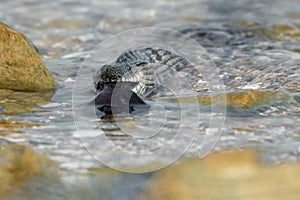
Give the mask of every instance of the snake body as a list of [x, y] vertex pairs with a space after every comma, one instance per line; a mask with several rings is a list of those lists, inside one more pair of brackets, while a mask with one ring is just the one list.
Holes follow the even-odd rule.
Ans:
[[[94, 75], [94, 82], [96, 90], [101, 90], [101, 89], [105, 83], [119, 82], [125, 83], [124, 86], [127, 86], [142, 96], [146, 96], [156, 89], [159, 84], [157, 80], [155, 80], [155, 73], [158, 68], [163, 69], [163, 66], [169, 73], [171, 70], [180, 71], [184, 71], [193, 76], [187, 77], [191, 79], [195, 78], [199, 73], [195, 71], [190, 62], [181, 55], [172, 51], [164, 49], [160, 47], [142, 47], [129, 50], [123, 53], [112, 63], [101, 67]], [[208, 49], [208, 51], [212, 54], [214, 49], [218, 49], [225, 46], [233, 46], [238, 45], [254, 37], [257, 31], [253, 28], [248, 30], [246, 29], [237, 29], [225, 27], [212, 28], [190, 27], [178, 31], [192, 38]], [[225, 57], [230, 57], [232, 53], [227, 48]], [[224, 65], [217, 60], [216, 63], [221, 66]], [[201, 89], [206, 87], [204, 84]]]

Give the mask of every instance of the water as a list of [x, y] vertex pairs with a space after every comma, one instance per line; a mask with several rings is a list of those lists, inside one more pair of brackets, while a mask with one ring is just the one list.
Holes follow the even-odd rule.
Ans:
[[[202, 96], [198, 99], [201, 103], [199, 115], [193, 111], [198, 108], [197, 99], [188, 98], [190, 103], [184, 104], [184, 111], [181, 117], [177, 111], [178, 105], [171, 100], [159, 99], [146, 101], [153, 106], [158, 106], [157, 110], [169, 106], [169, 120], [164, 133], [178, 128], [178, 119], [189, 119], [189, 122], [184, 121], [184, 134], [173, 140], [174, 133], [167, 134], [147, 142], [126, 137], [115, 124], [108, 121], [93, 121], [89, 115], [80, 123], [83, 129], [89, 130], [78, 136], [72, 111], [72, 95], [77, 72], [90, 51], [98, 44], [114, 34], [134, 28], [152, 26], [182, 30], [202, 44], [216, 65], [227, 92], [246, 91], [242, 94], [226, 98], [233, 105], [227, 109], [226, 119], [222, 134], [213, 151], [220, 151], [230, 149], [254, 148], [259, 151], [259, 156], [263, 161], [275, 164], [300, 160], [299, 122], [300, 106], [299, 101], [300, 59], [300, 22], [299, 7], [296, 0], [279, 1], [234, 1], [168, 1], [158, 0], [145, 2], [141, 1], [113, 1], [103, 2], [94, 0], [84, 1], [14, 1], [2, 1], [0, 8], [0, 20], [25, 33], [39, 49], [40, 54], [45, 63], [54, 76], [59, 85], [54, 94], [37, 94], [7, 93], [1, 94], [0, 112], [6, 108], [6, 114], [1, 115], [0, 128], [1, 143], [13, 142], [31, 147], [37, 152], [44, 153], [51, 159], [58, 163], [57, 172], [58, 180], [48, 180], [48, 176], [29, 182], [14, 199], [31, 199], [43, 194], [45, 199], [82, 199], [88, 197], [98, 199], [100, 195], [105, 199], [123, 198], [134, 199], [144, 185], [135, 183], [148, 183], [153, 173], [137, 175], [115, 173], [98, 170], [104, 166], [94, 158], [102, 152], [107, 162], [114, 166], [116, 161], [125, 165], [132, 164], [143, 165], [146, 170], [159, 168], [161, 164], [153, 165], [153, 158], [156, 162], [158, 157], [141, 157], [138, 163], [135, 157], [126, 157], [118, 155], [111, 147], [111, 143], [100, 145], [104, 136], [108, 135], [109, 141], [120, 148], [129, 152], [143, 153], [164, 146], [171, 147], [165, 151], [168, 156], [158, 159], [162, 163], [167, 163], [182, 152], [175, 151], [178, 146], [185, 147], [191, 143], [190, 133], [199, 132], [198, 138], [185, 153], [186, 158], [198, 156], [204, 134], [208, 134], [211, 116], [222, 121], [223, 113], [209, 111], [213, 108], [206, 104], [205, 91], [200, 91]], [[120, 126], [132, 131], [138, 130], [131, 122], [146, 123], [148, 119], [138, 115], [137, 119], [128, 118], [119, 121]], [[152, 119], [154, 123], [166, 120], [164, 112], [156, 112]], [[93, 88], [88, 88], [83, 96], [93, 96]], [[143, 131], [151, 133], [151, 129], [145, 125]], [[257, 90], [263, 93], [248, 93], [248, 90]], [[36, 189], [36, 183], [44, 185]], [[22, 100], [25, 94], [28, 101]], [[15, 120], [21, 123], [17, 127]], [[89, 75], [92, 71], [88, 71], [85, 75]], [[133, 183], [126, 188], [127, 183]], [[85, 147], [93, 151], [88, 152]], [[97, 175], [92, 174], [95, 169]]]

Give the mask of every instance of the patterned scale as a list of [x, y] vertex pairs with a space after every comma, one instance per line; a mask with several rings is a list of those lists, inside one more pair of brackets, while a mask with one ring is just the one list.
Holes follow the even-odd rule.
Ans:
[[150, 96], [154, 94], [154, 92], [158, 92], [161, 87], [161, 82], [157, 78], [156, 73], [164, 74], [164, 76], [172, 76], [174, 73], [174, 71], [180, 71], [191, 66], [191, 65], [185, 58], [174, 52], [157, 47], [148, 47], [144, 48], [141, 48], [130, 50], [124, 53], [118, 57], [115, 63], [119, 65], [125, 63], [131, 65], [134, 76], [132, 76], [125, 74], [122, 79], [127, 81], [139, 79], [139, 82], [133, 90], [137, 93], [145, 97]]

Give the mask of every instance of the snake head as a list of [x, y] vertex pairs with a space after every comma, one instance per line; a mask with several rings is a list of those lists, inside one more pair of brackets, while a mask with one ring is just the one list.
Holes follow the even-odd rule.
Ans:
[[118, 82], [122, 82], [122, 85], [128, 87], [126, 88], [131, 88], [135, 86], [140, 80], [143, 77], [138, 77], [137, 74], [138, 69], [143, 65], [145, 65], [148, 63], [144, 62], [143, 62], [139, 61], [141, 62], [121, 63], [116, 63], [108, 64], [104, 65], [94, 73], [94, 85], [96, 89], [97, 90], [101, 90], [103, 89], [105, 84], [110, 83]]
[[96, 89], [97, 90], [101, 90], [104, 88], [104, 84], [106, 83], [110, 83], [119, 81], [124, 73], [122, 69], [118, 66], [111, 64], [108, 64], [104, 65], [94, 73], [94, 85]]

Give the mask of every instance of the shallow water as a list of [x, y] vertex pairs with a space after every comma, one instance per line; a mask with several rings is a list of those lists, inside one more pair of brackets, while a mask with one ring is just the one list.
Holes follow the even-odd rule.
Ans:
[[[296, 0], [280, 1], [234, 1], [167, 1], [159, 0], [146, 2], [140, 1], [113, 1], [103, 2], [94, 0], [84, 1], [61, 1], [51, 2], [33, 1], [2, 1], [0, 8], [0, 20], [25, 33], [39, 49], [41, 57], [58, 82], [59, 86], [50, 100], [48, 95], [14, 93], [1, 91], [0, 113], [0, 141], [4, 144], [10, 142], [26, 145], [47, 156], [58, 163], [59, 180], [53, 181], [41, 180], [33, 181], [13, 199], [20, 199], [24, 193], [23, 199], [39, 199], [33, 197], [43, 193], [45, 199], [82, 199], [88, 196], [92, 199], [98, 199], [100, 195], [105, 199], [123, 198], [132, 199], [143, 188], [143, 184], [133, 183], [147, 183], [152, 180], [152, 173], [147, 174], [133, 175], [103, 171], [92, 176], [89, 171], [103, 166], [97, 159], [103, 160], [116, 168], [121, 163], [128, 171], [136, 170], [136, 166], [143, 166], [142, 171], [160, 168], [184, 153], [188, 157], [198, 156], [200, 151], [210, 151], [201, 145], [207, 134], [214, 131], [213, 126], [218, 127], [224, 118], [224, 113], [217, 109], [210, 112], [213, 108], [206, 96], [208, 91], [199, 89], [200, 96], [196, 98], [184, 96], [181, 102], [182, 113], [178, 110], [180, 105], [171, 99], [161, 99], [147, 100], [155, 109], [149, 122], [149, 116], [121, 117], [117, 125], [109, 121], [96, 121], [94, 112], [86, 112], [74, 121], [72, 106], [73, 87], [78, 74], [89, 79], [91, 73], [97, 66], [90, 66], [91, 69], [81, 67], [84, 60], [96, 45], [114, 34], [133, 28], [152, 26], [182, 30], [201, 44], [215, 63], [219, 71], [219, 76], [223, 82], [227, 93], [228, 106], [222, 133], [213, 151], [234, 150], [247, 148], [256, 149], [261, 160], [275, 164], [300, 160], [299, 124], [300, 120], [300, 66], [300, 9]], [[120, 127], [132, 134], [153, 134], [153, 127], [159, 127], [164, 119], [167, 123], [162, 129], [162, 134], [147, 141], [126, 136]], [[87, 90], [76, 97], [82, 98], [87, 110], [92, 110], [92, 106], [88, 104], [89, 99], [94, 95], [91, 84], [82, 85]], [[151, 152], [162, 147], [168, 147], [163, 152], [165, 156], [147, 156], [147, 152]], [[131, 155], [142, 155], [139, 157], [125, 157], [112, 147], [117, 147]], [[207, 138], [205, 142], [213, 144], [218, 134], [213, 137]], [[34, 184], [42, 181], [45, 185], [35, 190]], [[179, 126], [178, 122], [184, 125], [180, 135], [176, 135]], [[212, 117], [220, 120], [210, 124]], [[190, 134], [197, 133], [195, 140]], [[108, 56], [98, 60], [109, 60]], [[79, 182], [87, 186], [81, 188]], [[28, 101], [21, 98], [25, 96]], [[103, 138], [107, 139], [105, 144]], [[128, 187], [123, 186], [130, 183]]]

